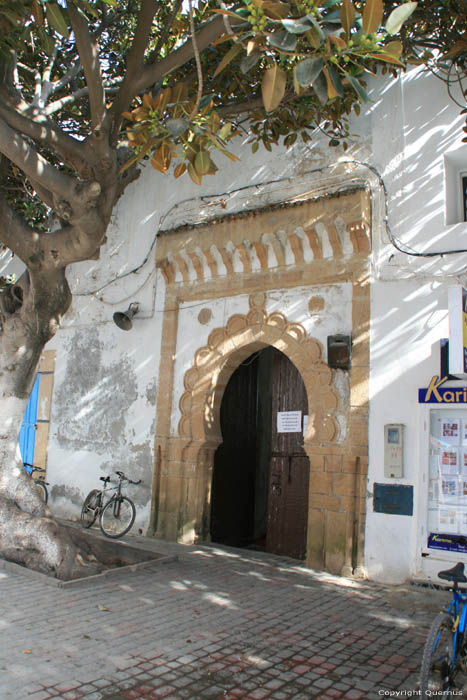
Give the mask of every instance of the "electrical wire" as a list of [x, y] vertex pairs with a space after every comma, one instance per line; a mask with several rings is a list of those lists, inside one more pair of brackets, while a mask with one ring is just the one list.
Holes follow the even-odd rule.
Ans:
[[[142, 284], [131, 295], [114, 302], [108, 302], [96, 296], [113, 284], [132, 275], [139, 273], [149, 260], [154, 249], [157, 239], [161, 233], [164, 223], [171, 214], [179, 208], [189, 203], [197, 201], [205, 203], [205, 200], [221, 199], [255, 187], [259, 189], [267, 185], [290, 182], [295, 178], [288, 177], [286, 178], [276, 178], [251, 185], [246, 185], [224, 192], [205, 195], [198, 197], [190, 197], [175, 203], [161, 218], [156, 232], [150, 245], [147, 253], [143, 259], [137, 266], [126, 272], [113, 278], [95, 290], [75, 293], [75, 296], [93, 296], [102, 303], [115, 306], [128, 300], [144, 287], [155, 273], [155, 267], [151, 270]], [[366, 162], [353, 159], [339, 162], [339, 164], [358, 165], [368, 168], [377, 178], [384, 195], [385, 214], [383, 222], [389, 241], [397, 251], [409, 256], [428, 258], [467, 253], [467, 248], [426, 252], [417, 251], [408, 246], [401, 243], [393, 234], [389, 223], [389, 198], [387, 189], [384, 179], [376, 167]], [[322, 167], [310, 172], [322, 172]], [[207, 206], [215, 204], [217, 202], [209, 202]], [[245, 211], [253, 211], [252, 208]], [[193, 304], [197, 306], [203, 304]]]
[[383, 222], [390, 242], [396, 250], [406, 255], [414, 257], [424, 257], [428, 258], [435, 257], [442, 257], [449, 255], [467, 253], [467, 249], [465, 248], [440, 251], [425, 252], [417, 251], [408, 246], [404, 246], [393, 234], [390, 227], [388, 214], [389, 208], [389, 199], [386, 185], [383, 178], [377, 169], [370, 164], [362, 161], [353, 160], [339, 162], [342, 164], [357, 164], [366, 167], [375, 174], [382, 189], [384, 194], [385, 206], [385, 215]]

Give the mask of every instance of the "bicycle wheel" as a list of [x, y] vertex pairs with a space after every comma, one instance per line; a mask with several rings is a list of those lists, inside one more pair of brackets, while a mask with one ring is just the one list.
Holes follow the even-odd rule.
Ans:
[[132, 526], [134, 522], [136, 514], [136, 510], [132, 501], [128, 498], [123, 496], [113, 498], [106, 504], [101, 513], [100, 518], [100, 528], [104, 535], [111, 538], [117, 538], [122, 536], [128, 532]]
[[43, 482], [39, 480], [35, 481], [35, 488], [41, 499], [46, 505], [48, 501], [48, 491], [46, 486], [44, 482]]
[[451, 665], [453, 650], [453, 619], [448, 613], [441, 613], [434, 620], [429, 631], [423, 652], [420, 679], [420, 685], [421, 697], [431, 697], [434, 691], [448, 690], [454, 686], [454, 672]]
[[90, 528], [95, 521], [98, 514], [101, 501], [101, 491], [95, 489], [88, 494], [83, 504], [81, 512], [81, 523], [84, 528]]

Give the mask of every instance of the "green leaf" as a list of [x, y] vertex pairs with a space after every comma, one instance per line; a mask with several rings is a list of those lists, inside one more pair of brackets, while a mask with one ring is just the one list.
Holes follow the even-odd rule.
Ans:
[[317, 33], [321, 40], [324, 40], [325, 36], [325, 35], [319, 23], [314, 17], [313, 15], [308, 14], [307, 17], [315, 31]]
[[210, 169], [211, 165], [210, 154], [206, 151], [200, 151], [196, 156], [194, 160], [194, 167], [198, 175], [204, 175], [208, 173]]
[[295, 75], [298, 82], [301, 87], [305, 88], [311, 85], [321, 72], [324, 64], [323, 58], [319, 57], [314, 58], [309, 58], [305, 59], [295, 66]]
[[285, 93], [286, 83], [286, 73], [276, 64], [264, 72], [261, 89], [262, 91], [263, 104], [267, 112], [274, 110], [280, 103]]
[[344, 93], [344, 88], [341, 81], [340, 77], [338, 73], [333, 66], [329, 64], [327, 67], [327, 71], [331, 81], [333, 87], [335, 91], [339, 97], [343, 97]]
[[226, 122], [222, 127], [219, 132], [219, 138], [223, 141], [227, 140], [229, 137], [231, 133], [232, 128], [232, 124], [230, 122]]
[[297, 42], [297, 37], [285, 30], [268, 34], [268, 43], [279, 50], [291, 52], [295, 50]]
[[177, 137], [184, 133], [188, 129], [189, 125], [187, 120], [182, 118], [174, 118], [166, 120], [165, 126], [169, 132], [172, 136]]
[[322, 71], [317, 77], [313, 83], [312, 87], [315, 93], [322, 105], [325, 105], [328, 101], [328, 96], [327, 81]]
[[383, 0], [366, 0], [363, 12], [363, 31], [367, 34], [374, 34], [380, 26], [383, 18]]
[[259, 143], [258, 142], [254, 142], [252, 145], [251, 149], [253, 154], [254, 154], [258, 151], [259, 145]]
[[48, 56], [52, 56], [54, 52], [55, 47], [55, 43], [52, 37], [40, 26], [38, 29], [38, 34], [40, 38], [41, 42], [41, 46], [42, 48]]
[[387, 53], [397, 58], [401, 57], [403, 50], [402, 44], [399, 40], [395, 40], [390, 42], [383, 47], [383, 50]]
[[235, 43], [231, 48], [223, 57], [216, 69], [214, 73], [213, 77], [216, 77], [243, 49], [242, 43]]
[[367, 54], [371, 57], [380, 60], [384, 62], [393, 64], [402, 67], [403, 63], [393, 55], [380, 51], [382, 52]]
[[319, 49], [324, 39], [324, 35], [320, 29], [320, 33], [313, 25], [306, 34], [306, 38], [307, 38], [311, 46], [316, 49]]
[[56, 3], [47, 3], [46, 8], [46, 16], [50, 26], [58, 33], [62, 36], [66, 38], [69, 34], [69, 30], [63, 14], [61, 10]]
[[350, 32], [355, 20], [355, 9], [350, 0], [343, 0], [343, 3], [340, 9], [340, 15], [341, 23], [347, 37], [350, 36]]
[[281, 22], [284, 27], [289, 33], [294, 34], [303, 34], [311, 28], [311, 24], [307, 16], [297, 19], [282, 19]]
[[255, 66], [261, 57], [261, 53], [258, 51], [248, 55], [244, 56], [240, 63], [240, 71], [245, 75], [249, 70]]
[[290, 4], [287, 2], [283, 2], [276, 0], [253, 0], [253, 4], [262, 9], [266, 16], [276, 20], [286, 17], [290, 12]]
[[345, 76], [351, 86], [357, 94], [362, 102], [368, 102], [369, 98], [366, 91], [360, 83], [357, 78], [346, 72], [345, 71]]
[[386, 30], [389, 34], [395, 34], [399, 32], [404, 22], [409, 18], [416, 8], [418, 4], [417, 2], [406, 2], [393, 10], [389, 16], [385, 26]]
[[200, 101], [199, 106], [199, 110], [203, 109], [208, 106], [211, 101], [213, 100], [216, 95], [215, 93], [210, 93], [210, 94], [203, 96]]
[[[97, 8], [92, 7], [87, 0], [80, 0], [80, 6], [77, 8], [81, 15], [85, 17], [87, 19], [85, 14], [82, 10], [84, 9], [91, 14], [97, 19], [99, 18], [99, 15], [96, 9]], [[104, 0], [105, 3], [106, 0]]]
[[196, 170], [194, 166], [191, 162], [189, 162], [187, 168], [188, 175], [189, 175], [191, 179], [195, 184], [200, 185], [202, 184], [202, 176], [199, 175]]

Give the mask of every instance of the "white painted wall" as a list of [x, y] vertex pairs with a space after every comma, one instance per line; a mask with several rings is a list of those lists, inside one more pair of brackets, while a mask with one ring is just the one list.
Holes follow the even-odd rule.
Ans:
[[[398, 252], [383, 233], [374, 246], [374, 274], [371, 299], [371, 338], [369, 487], [366, 532], [366, 565], [370, 578], [394, 583], [418, 576], [425, 578], [457, 561], [459, 554], [445, 554], [439, 566], [440, 557], [432, 552], [428, 558], [420, 557], [426, 539], [426, 481], [428, 454], [428, 435], [424, 430], [427, 408], [418, 404], [418, 389], [427, 386], [431, 377], [440, 373], [439, 339], [448, 337], [448, 286], [466, 282], [467, 253], [422, 258]], [[467, 146], [462, 144], [462, 118], [457, 107], [446, 99], [444, 84], [416, 69], [386, 87], [370, 111], [372, 138], [372, 162], [386, 185], [390, 230], [403, 249], [420, 252], [448, 251], [467, 248], [467, 223], [446, 225], [446, 183], [445, 158], [467, 164]], [[373, 513], [373, 482], [406, 484], [414, 486], [414, 513], [412, 517]], [[396, 480], [384, 477], [384, 425], [388, 423], [403, 423], [405, 427], [405, 455], [404, 478]]]
[[[382, 78], [374, 81], [371, 92], [373, 101], [355, 124], [349, 150], [330, 149], [317, 132], [309, 144], [298, 143], [291, 149], [277, 148], [270, 154], [261, 147], [255, 157], [240, 139], [233, 148], [242, 158], [237, 164], [215, 155], [220, 172], [197, 187], [186, 176], [176, 181], [146, 168], [138, 181], [130, 185], [117, 207], [100, 260], [74, 265], [67, 273], [74, 293], [73, 308], [50, 347], [57, 349], [57, 358], [47, 475], [52, 485], [52, 509], [63, 517], [78, 517], [83, 496], [98, 483], [98, 476], [120, 467], [145, 484], [130, 491], [138, 504], [137, 528], [146, 529], [149, 517], [158, 370], [165, 283], [153, 265], [157, 233], [185, 223], [208, 221], [211, 217], [259, 207], [354, 180], [366, 181], [372, 193], [373, 238], [371, 316], [370, 436], [366, 565], [371, 578], [399, 583], [421, 571], [419, 534], [424, 517], [423, 484], [426, 456], [422, 411], [417, 402], [417, 393], [439, 370], [438, 340], [447, 336], [447, 286], [466, 279], [467, 253], [423, 258], [397, 251], [389, 239], [387, 226], [404, 250], [435, 252], [467, 247], [466, 224], [446, 225], [445, 183], [452, 180], [453, 167], [467, 162], [467, 145], [461, 145], [463, 119], [448, 98], [443, 83], [415, 68], [396, 80]], [[180, 312], [180, 329], [175, 364], [176, 386], [170, 421], [175, 432], [179, 417], [178, 399], [183, 391], [183, 377], [193, 358], [193, 343], [200, 348], [213, 328], [222, 326], [231, 314], [248, 312], [246, 294], [229, 299], [182, 305]], [[372, 483], [384, 483], [382, 430], [388, 421], [406, 424], [405, 474], [397, 483], [414, 485], [414, 517], [373, 514]], [[311, 319], [300, 301], [303, 290], [274, 292], [268, 295], [267, 312], [277, 308], [306, 326], [324, 345], [327, 333], [350, 330], [350, 297], [345, 289], [325, 289], [327, 299], [342, 293], [345, 301], [337, 316]], [[120, 331], [112, 322], [113, 312], [125, 310], [135, 300], [141, 304], [131, 332]], [[214, 317], [208, 325], [200, 325], [196, 317], [203, 306], [210, 306]]]

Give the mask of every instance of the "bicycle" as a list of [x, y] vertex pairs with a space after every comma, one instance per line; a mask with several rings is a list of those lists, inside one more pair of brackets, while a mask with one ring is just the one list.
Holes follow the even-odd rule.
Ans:
[[36, 466], [27, 462], [23, 462], [23, 466], [31, 477], [34, 472], [39, 472], [43, 475], [38, 478], [39, 479], [34, 479], [35, 483], [36, 490], [41, 498], [46, 505], [48, 501], [48, 491], [47, 486], [49, 482], [46, 482], [44, 478], [45, 474], [45, 469]]
[[[102, 490], [94, 489], [88, 494], [83, 504], [81, 512], [81, 525], [87, 529], [91, 527], [99, 515], [100, 530], [107, 537], [116, 539], [127, 533], [133, 525], [136, 514], [135, 504], [126, 496], [122, 495], [121, 491], [123, 482], [136, 485], [141, 483], [141, 480], [133, 481], [120, 471], [115, 471], [120, 481], [109, 490], [110, 476], [100, 477], [100, 481], [104, 481]], [[106, 493], [110, 490], [116, 492], [105, 502]]]
[[459, 589], [458, 583], [467, 583], [467, 578], [464, 573], [464, 563], [458, 563], [452, 568], [438, 573], [439, 578], [452, 582], [452, 599], [448, 607], [436, 617], [431, 626], [425, 644], [422, 659], [420, 678], [420, 689], [422, 697], [431, 697], [439, 691], [446, 691], [457, 688], [456, 679], [460, 672], [467, 670], [467, 633], [466, 629], [467, 611], [467, 590]]

